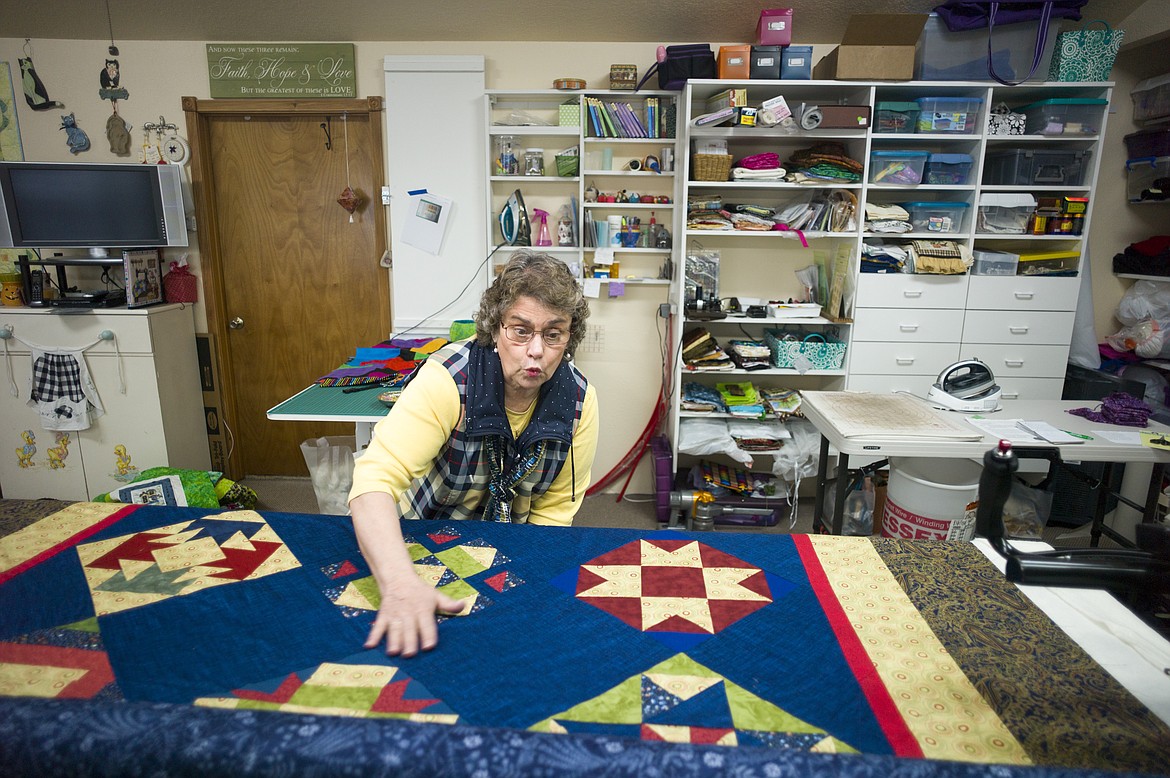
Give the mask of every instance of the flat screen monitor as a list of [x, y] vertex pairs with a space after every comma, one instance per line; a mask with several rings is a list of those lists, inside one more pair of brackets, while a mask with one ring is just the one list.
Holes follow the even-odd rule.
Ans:
[[179, 166], [168, 165], [26, 162], [0, 162], [0, 247], [53, 248], [58, 247], [112, 248], [187, 246], [187, 237]]

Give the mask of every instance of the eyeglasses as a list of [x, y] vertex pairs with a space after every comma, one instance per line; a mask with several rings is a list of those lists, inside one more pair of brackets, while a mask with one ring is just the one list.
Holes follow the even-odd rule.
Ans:
[[540, 334], [545, 345], [552, 347], [565, 346], [569, 340], [570, 332], [560, 329], [535, 330], [524, 326], [515, 325], [502, 327], [503, 331], [508, 340], [520, 344], [528, 344], [536, 334]]

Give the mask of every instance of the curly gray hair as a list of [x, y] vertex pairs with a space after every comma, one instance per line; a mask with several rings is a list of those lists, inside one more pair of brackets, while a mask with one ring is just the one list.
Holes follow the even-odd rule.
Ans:
[[526, 250], [519, 250], [514, 253], [495, 280], [482, 296], [479, 309], [475, 313], [477, 343], [483, 346], [491, 346], [507, 312], [522, 296], [532, 297], [546, 307], [571, 317], [569, 340], [565, 350], [565, 358], [570, 358], [585, 335], [585, 323], [591, 312], [580, 285], [564, 262], [550, 255]]

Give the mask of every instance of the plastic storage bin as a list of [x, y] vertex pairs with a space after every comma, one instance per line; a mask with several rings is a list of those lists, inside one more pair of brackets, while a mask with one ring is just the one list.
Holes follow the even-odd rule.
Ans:
[[973, 162], [971, 155], [963, 153], [931, 153], [928, 158], [926, 166], [924, 180], [925, 184], [950, 185], [963, 185], [967, 183]]
[[973, 134], [983, 98], [967, 97], [931, 97], [917, 99], [920, 110], [917, 120], [917, 133], [946, 133]]
[[910, 102], [885, 101], [877, 103], [876, 112], [875, 132], [884, 133], [915, 133], [917, 118], [920, 111], [918, 103]]
[[1124, 139], [1127, 150], [1127, 159], [1134, 159], [1154, 157], [1170, 156], [1170, 127], [1143, 130], [1126, 135]]
[[885, 184], [916, 185], [922, 182], [929, 153], [924, 151], [871, 151], [869, 183]]
[[974, 263], [971, 271], [973, 275], [998, 276], [1011, 276], [1016, 275], [1020, 255], [1007, 252], [974, 249]]
[[780, 78], [788, 80], [810, 80], [812, 76], [812, 61], [813, 47], [808, 45], [790, 45], [785, 48], [781, 55], [780, 62]]
[[1127, 179], [1127, 197], [1130, 202], [1139, 202], [1164, 201], [1170, 199], [1170, 156], [1130, 160], [1126, 161]]
[[1052, 185], [1081, 186], [1088, 168], [1091, 152], [1087, 150], [1055, 149], [1014, 149], [1016, 150], [988, 152], [985, 163], [983, 183], [990, 185]]
[[1026, 119], [1025, 134], [1058, 135], [1096, 135], [1099, 131], [1108, 100], [1089, 98], [1055, 98], [1032, 103], [1015, 109], [1025, 114]]
[[[937, 14], [932, 13], [924, 26], [916, 53], [915, 80], [964, 81], [992, 81], [988, 69], [988, 36], [986, 26], [981, 29], [952, 33]], [[992, 58], [997, 75], [1009, 81], [1018, 81], [1027, 76], [1033, 61], [1038, 26], [1034, 23], [996, 25], [993, 38], [994, 50]], [[1057, 38], [1057, 26], [1060, 20], [1052, 19], [1040, 63], [1028, 81], [1045, 81], [1049, 72], [1051, 60]]]
[[1045, 275], [1076, 276], [1078, 271], [1080, 252], [1076, 250], [1061, 250], [1057, 251], [1022, 253], [1019, 257], [1018, 275]]
[[964, 218], [969, 206], [966, 202], [907, 202], [900, 205], [908, 211], [914, 232], [951, 233], [957, 233], [963, 230]]
[[992, 193], [982, 195], [979, 202], [977, 232], [989, 234], [1024, 234], [1027, 230], [1029, 219], [1036, 207], [1037, 203], [1032, 195], [1024, 193]]
[[1131, 96], [1134, 107], [1133, 117], [1135, 121], [1146, 121], [1164, 118], [1170, 116], [1170, 73], [1153, 78], [1144, 80], [1138, 83], [1131, 92]]

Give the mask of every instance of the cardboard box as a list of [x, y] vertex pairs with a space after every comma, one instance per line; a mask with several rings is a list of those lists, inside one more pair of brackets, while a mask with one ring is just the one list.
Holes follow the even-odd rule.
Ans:
[[747, 88], [735, 88], [725, 90], [714, 95], [707, 99], [705, 105], [705, 113], [713, 113], [727, 107], [740, 107], [747, 106], [748, 103]]
[[916, 46], [928, 18], [928, 14], [854, 14], [850, 18], [845, 34], [840, 45], [819, 61], [813, 73], [818, 80], [911, 80], [914, 76]]

